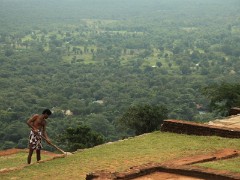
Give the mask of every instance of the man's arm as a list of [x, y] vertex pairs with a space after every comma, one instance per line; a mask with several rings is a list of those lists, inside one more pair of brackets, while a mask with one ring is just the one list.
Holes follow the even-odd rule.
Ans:
[[51, 142], [46, 132], [46, 122], [45, 122], [42, 127], [42, 131], [43, 135], [44, 136], [46, 141], [48, 142], [46, 143], [51, 143]]

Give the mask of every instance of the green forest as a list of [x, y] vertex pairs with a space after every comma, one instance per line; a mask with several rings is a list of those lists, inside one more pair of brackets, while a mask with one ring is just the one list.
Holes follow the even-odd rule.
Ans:
[[[145, 130], [136, 133], [131, 123], [132, 115], [141, 109], [140, 118], [145, 112], [150, 118], [157, 119], [151, 112], [160, 116], [159, 126], [163, 119], [179, 119], [191, 121], [202, 122], [226, 115], [227, 109], [221, 108], [226, 105], [224, 97], [219, 101], [212, 99], [215, 93], [206, 93], [206, 87], [216, 88], [220, 83], [239, 84], [240, 74], [240, 0], [89, 0], [0, 0], [0, 137], [0, 149], [17, 148], [27, 148], [29, 129], [25, 122], [34, 114], [41, 114], [43, 109], [48, 108], [54, 113], [47, 121], [47, 131], [50, 139], [61, 147], [67, 149], [64, 144], [63, 135], [74, 131], [74, 128], [85, 130], [99, 140], [99, 143], [113, 141], [145, 132]], [[240, 98], [240, 92], [236, 89], [235, 99]], [[93, 146], [93, 144], [86, 146], [81, 144], [77, 147], [83, 148]], [[240, 106], [240, 100], [230, 105]], [[213, 101], [219, 108], [212, 108]]]

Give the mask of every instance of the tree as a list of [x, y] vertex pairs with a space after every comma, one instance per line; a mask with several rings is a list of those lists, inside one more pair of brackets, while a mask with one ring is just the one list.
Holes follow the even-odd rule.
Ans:
[[158, 61], [157, 63], [156, 61], [156, 66], [160, 68], [162, 65], [162, 63]]
[[135, 134], [138, 135], [145, 133], [152, 132], [159, 129], [164, 119], [166, 119], [168, 114], [167, 109], [163, 106], [152, 106], [147, 104], [145, 105], [138, 105], [130, 107], [127, 111], [120, 119], [120, 124], [129, 128], [135, 131]]
[[191, 74], [191, 70], [189, 66], [190, 65], [184, 64], [182, 66], [181, 64], [179, 68], [182, 73], [182, 74], [187, 75]]
[[210, 100], [210, 107], [212, 111], [214, 111], [218, 112], [222, 115], [228, 115], [229, 109], [236, 106], [240, 106], [240, 93], [239, 88], [240, 90], [240, 84], [233, 84], [224, 82], [220, 84], [214, 84], [203, 89], [203, 94], [207, 96]]
[[67, 128], [61, 136], [60, 135], [59, 141], [62, 142], [67, 145], [66, 149], [70, 151], [75, 151], [78, 149], [88, 148], [101, 144], [103, 144], [105, 141], [102, 135], [92, 130], [87, 126], [83, 125], [79, 125], [75, 128], [73, 128], [71, 127]]
[[114, 126], [107, 120], [107, 117], [101, 114], [96, 114], [92, 113], [87, 117], [86, 122], [86, 124], [92, 129], [95, 131], [100, 133], [106, 137], [114, 136], [115, 132], [114, 130]]
[[14, 54], [13, 48], [12, 50], [9, 46], [8, 49], [5, 50], [5, 56], [9, 57], [10, 56]]

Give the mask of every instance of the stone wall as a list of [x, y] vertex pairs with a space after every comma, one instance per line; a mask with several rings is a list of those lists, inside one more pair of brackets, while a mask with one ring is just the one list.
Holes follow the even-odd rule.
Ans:
[[213, 135], [218, 136], [230, 138], [240, 138], [240, 129], [232, 129], [214, 126], [207, 125], [203, 124], [185, 121], [179, 120], [165, 120], [161, 127], [161, 131], [168, 132], [170, 132], [182, 134], [195, 135], [209, 136]]
[[240, 108], [236, 107], [234, 107], [230, 109], [229, 112], [229, 116], [240, 114]]

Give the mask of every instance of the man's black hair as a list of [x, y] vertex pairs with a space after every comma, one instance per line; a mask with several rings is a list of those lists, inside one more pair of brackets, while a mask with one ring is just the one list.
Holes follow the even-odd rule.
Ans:
[[46, 110], [43, 110], [42, 114], [46, 114], [50, 116], [52, 113], [49, 109], [44, 109]]

